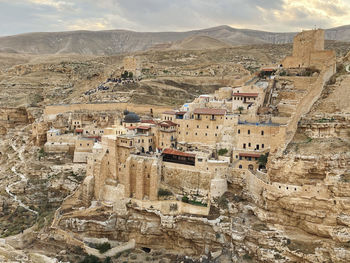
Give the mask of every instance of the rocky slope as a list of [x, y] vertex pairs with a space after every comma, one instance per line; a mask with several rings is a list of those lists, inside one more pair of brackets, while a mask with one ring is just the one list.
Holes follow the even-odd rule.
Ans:
[[[69, 53], [103, 55], [109, 55], [124, 52], [131, 52], [145, 50], [155, 45], [180, 41], [186, 38], [196, 36], [205, 36], [217, 39], [231, 45], [263, 44], [262, 43], [280, 44], [291, 43], [293, 38], [296, 33], [276, 33], [253, 30], [232, 28], [228, 26], [219, 26], [219, 27], [183, 32], [138, 32], [123, 30], [93, 31], [79, 31], [47, 33], [30, 33], [4, 37], [0, 37], [0, 52], [44, 54], [58, 54]], [[343, 26], [326, 30], [326, 40], [350, 41], [350, 26]]]
[[[120, 77], [122, 70], [122, 62], [125, 55], [107, 56], [63, 55], [49, 55], [45, 56], [16, 54], [0, 54], [0, 106], [41, 106], [49, 104], [87, 102], [122, 102], [177, 106], [192, 100], [196, 96], [206, 93], [211, 93], [220, 86], [235, 85], [240, 82], [263, 66], [276, 63], [282, 59], [284, 55], [291, 52], [291, 44], [279, 45], [264, 44], [258, 45], [200, 50], [152, 50], [133, 54], [139, 62], [142, 75], [142, 81], [121, 85], [108, 84], [109, 90], [95, 92], [89, 96], [83, 94], [90, 90], [94, 90], [99, 86], [104, 84], [109, 77]], [[333, 42], [327, 42], [327, 48], [335, 49], [340, 57], [350, 51], [350, 47], [347, 43]]]

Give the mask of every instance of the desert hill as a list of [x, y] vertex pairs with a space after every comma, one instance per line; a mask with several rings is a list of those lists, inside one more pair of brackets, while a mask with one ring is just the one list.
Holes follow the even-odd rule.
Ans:
[[178, 41], [174, 43], [170, 46], [170, 49], [185, 50], [197, 50], [212, 49], [227, 48], [231, 46], [231, 45], [217, 39], [206, 36], [192, 36], [190, 37], [185, 39], [181, 41]]
[[[89, 31], [47, 32], [29, 33], [16, 35], [12, 36], [0, 37], [0, 52], [44, 54], [58, 54], [71, 53], [95, 55], [108, 55], [126, 52], [143, 51], [155, 46], [160, 45], [171, 46], [174, 42], [181, 41], [187, 38], [197, 36], [205, 36], [216, 39], [230, 45], [262, 44], [266, 43], [275, 44], [283, 44], [292, 42], [293, 36], [297, 33], [277, 33], [245, 29], [238, 29], [227, 26], [219, 26], [212, 28], [182, 32], [139, 32], [123, 30]], [[326, 30], [326, 40], [350, 41], [350, 25]]]

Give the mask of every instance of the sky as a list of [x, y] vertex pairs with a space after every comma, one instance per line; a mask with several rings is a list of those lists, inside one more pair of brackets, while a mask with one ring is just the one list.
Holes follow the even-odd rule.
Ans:
[[43, 32], [81, 30], [98, 30], [121, 29], [140, 31], [184, 31], [226, 25], [233, 27], [279, 32], [295, 32], [303, 29], [322, 28], [328, 28], [350, 24], [350, 0], [0, 0], [0, 36], [11, 35], [29, 32]]

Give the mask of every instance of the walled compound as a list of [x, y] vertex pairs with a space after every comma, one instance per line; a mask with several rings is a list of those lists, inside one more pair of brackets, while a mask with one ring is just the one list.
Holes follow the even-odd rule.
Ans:
[[[41, 123], [33, 123], [33, 136], [38, 144], [44, 144], [45, 151], [53, 153], [60, 152], [72, 153], [74, 162], [87, 162], [87, 173], [82, 188], [81, 199], [87, 208], [94, 199], [112, 204], [116, 209], [120, 209], [122, 201], [133, 200], [140, 202], [157, 202], [164, 199], [181, 200], [206, 207], [213, 198], [220, 197], [227, 189], [227, 182], [233, 180], [232, 176], [244, 177], [257, 201], [262, 187], [274, 190], [281, 194], [281, 184], [270, 181], [268, 171], [271, 160], [276, 156], [280, 156], [293, 137], [301, 116], [309, 111], [313, 103], [319, 96], [325, 83], [335, 72], [335, 55], [333, 51], [324, 51], [324, 30], [313, 30], [300, 33], [294, 38], [293, 56], [287, 57], [279, 66], [262, 70], [260, 74], [242, 86], [221, 88], [213, 94], [201, 95], [192, 102], [185, 104], [180, 108], [141, 116], [127, 110], [97, 112], [88, 114], [77, 106], [76, 111], [70, 111], [59, 114], [48, 110], [48, 118]], [[162, 207], [168, 212], [174, 210]]]

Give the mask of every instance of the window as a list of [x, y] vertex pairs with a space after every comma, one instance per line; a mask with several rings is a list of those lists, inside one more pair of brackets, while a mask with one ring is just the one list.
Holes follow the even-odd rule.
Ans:
[[243, 147], [244, 150], [246, 148], [246, 144], [244, 142]]
[[217, 136], [217, 134], [215, 133], [216, 138]]
[[264, 131], [261, 131], [261, 135], [263, 136], [264, 135]]
[[86, 145], [89, 146], [89, 143]]
[[242, 169], [242, 165], [239, 165], [239, 169]]
[[251, 143], [249, 141], [248, 146], [249, 147], [251, 147]]
[[209, 128], [208, 124], [207, 127], [206, 125], [207, 129]]
[[188, 132], [186, 132], [186, 135], [188, 135]]
[[264, 148], [264, 144], [262, 144], [261, 147]]
[[248, 130], [248, 134], [250, 134], [250, 130]]
[[197, 136], [197, 133], [194, 134]]
[[198, 158], [198, 162], [202, 162], [203, 159], [202, 158]]
[[80, 146], [82, 146], [82, 144], [80, 142]]
[[207, 136], [207, 133], [205, 133], [205, 136]]
[[238, 134], [240, 134], [240, 129], [238, 129]]
[[199, 125], [197, 125], [197, 128], [199, 128]]
[[251, 157], [248, 157], [248, 160], [251, 161]]
[[236, 159], [238, 159], [238, 155], [236, 155]]
[[239, 160], [242, 160], [242, 156], [239, 156]]
[[216, 130], [217, 129], [220, 127], [216, 126]]

